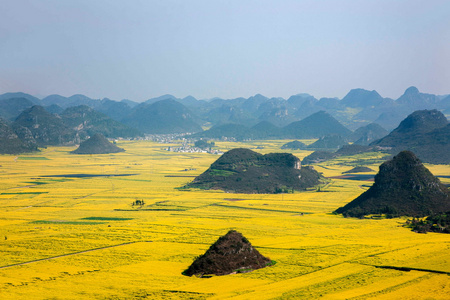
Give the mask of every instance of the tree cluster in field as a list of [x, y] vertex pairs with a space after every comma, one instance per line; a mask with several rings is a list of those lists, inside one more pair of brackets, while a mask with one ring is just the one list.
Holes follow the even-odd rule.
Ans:
[[406, 225], [416, 232], [421, 233], [431, 232], [446, 233], [450, 233], [450, 211], [440, 214], [434, 214], [425, 218], [415, 218], [407, 220]]
[[144, 200], [140, 200], [136, 199], [136, 200], [132, 202], [132, 206], [141, 206], [145, 205], [145, 204]]

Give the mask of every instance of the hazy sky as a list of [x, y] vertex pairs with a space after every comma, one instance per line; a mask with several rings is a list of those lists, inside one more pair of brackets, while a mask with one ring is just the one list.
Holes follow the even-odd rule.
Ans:
[[228, 1], [208, 0], [204, 1], [62, 0], [0, 0], [0, 93], [20, 91], [36, 95], [60, 94], [64, 96], [80, 93], [93, 98], [129, 99], [140, 101], [169, 93], [181, 98], [190, 95], [200, 99], [216, 97], [224, 98], [247, 97], [260, 93], [269, 97], [284, 97], [305, 92], [318, 97], [343, 97], [352, 88], [376, 89], [382, 96], [397, 98], [411, 85], [417, 86], [421, 92], [450, 95], [450, 1], [429, 0], [281, 1]]

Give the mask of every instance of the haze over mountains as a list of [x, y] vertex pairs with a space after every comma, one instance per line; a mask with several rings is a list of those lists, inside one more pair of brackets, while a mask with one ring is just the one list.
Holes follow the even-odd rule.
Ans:
[[[279, 98], [268, 98], [260, 94], [247, 98], [198, 100], [191, 96], [180, 99], [170, 95], [164, 95], [139, 103], [128, 100], [116, 101], [108, 99], [92, 99], [83, 95], [74, 95], [70, 97], [51, 95], [42, 99], [23, 93], [7, 93], [0, 96], [0, 116], [22, 141], [29, 145], [37, 144], [39, 146], [65, 144], [78, 144], [93, 134], [100, 133], [109, 138], [134, 138], [148, 134], [168, 134], [193, 133], [192, 138], [232, 138], [237, 140], [256, 139], [322, 139], [312, 148], [325, 149], [335, 149], [348, 143], [368, 145], [385, 136], [407, 116], [417, 110], [435, 110], [442, 113], [441, 119], [447, 121], [443, 113], [450, 113], [450, 95], [441, 96], [423, 93], [414, 87], [410, 87], [396, 100], [382, 97], [378, 92], [361, 89], [353, 89], [343, 99], [331, 98], [317, 99], [308, 94], [296, 94], [287, 99]], [[441, 135], [443, 139], [448, 139], [447, 129], [437, 126], [433, 134]], [[418, 136], [424, 140], [430, 138], [423, 132]], [[384, 141], [379, 146], [393, 147]], [[425, 161], [422, 153], [418, 152], [419, 157]], [[210, 129], [203, 132], [202, 126]]]
[[[85, 105], [105, 114], [118, 121], [122, 121], [143, 108], [162, 100], [172, 100], [182, 104], [192, 116], [194, 122], [200, 125], [208, 122], [213, 125], [232, 123], [245, 125], [251, 127], [262, 121], [268, 121], [278, 127], [282, 127], [305, 118], [318, 111], [325, 111], [335, 118], [345, 126], [352, 130], [371, 123], [376, 123], [388, 130], [392, 130], [409, 114], [416, 110], [431, 109], [437, 109], [446, 113], [450, 113], [450, 95], [439, 96], [420, 92], [416, 87], [407, 88], [404, 94], [396, 100], [382, 97], [378, 92], [361, 89], [352, 89], [343, 99], [333, 98], [325, 98], [317, 99], [313, 96], [304, 93], [291, 96], [287, 99], [279, 98], [269, 98], [259, 94], [248, 98], [223, 99], [219, 98], [214, 98], [210, 100], [198, 100], [191, 96], [180, 98], [170, 95], [164, 95], [150, 99], [140, 104], [129, 100], [116, 101], [105, 98], [101, 100], [93, 99], [83, 95], [75, 95], [68, 97], [57, 95], [50, 95], [42, 99], [23, 93], [7, 93], [0, 96], [0, 115], [4, 118], [12, 120], [25, 108], [35, 105], [40, 105], [46, 107], [57, 105], [63, 110], [69, 107]], [[16, 99], [13, 105], [11, 99]]]
[[[369, 145], [357, 143], [359, 140], [350, 145], [343, 145], [334, 153], [331, 152], [317, 151], [305, 157], [302, 163], [307, 164], [315, 163], [327, 160], [332, 159], [338, 156], [345, 156], [374, 151], [383, 151], [392, 154], [396, 154], [404, 150], [413, 151], [423, 162], [435, 164], [446, 164], [450, 163], [450, 125], [443, 113], [437, 110], [419, 110], [412, 113], [401, 122], [398, 127], [388, 134], [372, 141]], [[313, 146], [326, 138], [325, 136], [304, 149], [314, 148]], [[320, 150], [328, 149], [321, 145]], [[332, 147], [327, 148], [332, 150]]]

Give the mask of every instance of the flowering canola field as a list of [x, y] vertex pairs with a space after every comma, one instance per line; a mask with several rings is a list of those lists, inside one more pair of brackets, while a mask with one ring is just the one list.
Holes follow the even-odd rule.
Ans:
[[[450, 299], [450, 235], [433, 233], [417, 234], [404, 227], [405, 219], [354, 219], [330, 214], [337, 208], [352, 200], [372, 184], [368, 181], [332, 179], [319, 189], [280, 195], [252, 194], [231, 194], [218, 191], [184, 190], [179, 188], [204, 171], [219, 156], [203, 153], [174, 153], [163, 150], [167, 145], [146, 141], [120, 141], [119, 146], [125, 148], [127, 152], [108, 155], [70, 155], [71, 147], [50, 147], [37, 154], [0, 156], [0, 299], [303, 299]], [[274, 266], [245, 273], [207, 278], [187, 277], [181, 274], [192, 262], [229, 229], [239, 230], [264, 255], [277, 262]], [[327, 177], [335, 177], [357, 165], [365, 164], [376, 171], [383, 158], [375, 154], [336, 159], [315, 167]], [[261, 148], [260, 153], [278, 152], [284, 141], [264, 141], [248, 143], [217, 142], [218, 147], [224, 150], [238, 147]], [[435, 175], [449, 176], [450, 166], [428, 166]], [[295, 155], [302, 158], [311, 152], [294, 150]], [[144, 205], [135, 205], [138, 199]]]

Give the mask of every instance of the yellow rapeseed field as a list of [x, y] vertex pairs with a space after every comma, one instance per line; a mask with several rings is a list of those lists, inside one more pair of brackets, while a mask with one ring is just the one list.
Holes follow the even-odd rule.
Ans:
[[[178, 189], [204, 171], [219, 156], [205, 153], [176, 153], [163, 150], [170, 145], [147, 141], [119, 141], [118, 145], [127, 152], [104, 155], [70, 155], [71, 147], [50, 147], [32, 155], [0, 155], [0, 299], [301, 299], [450, 299], [450, 235], [433, 233], [417, 234], [404, 227], [405, 219], [353, 219], [331, 214], [334, 210], [350, 201], [368, 188], [373, 182], [331, 178], [321, 188], [290, 194], [230, 194], [219, 191], [186, 190]], [[264, 255], [277, 262], [273, 266], [246, 273], [207, 278], [187, 277], [181, 274], [192, 262], [229, 229], [237, 229]], [[327, 177], [336, 177], [358, 165], [368, 166], [376, 172], [384, 158], [379, 153], [335, 159], [315, 167]], [[217, 142], [217, 147], [224, 150], [240, 147], [250, 148], [261, 153], [278, 152], [285, 141], [254, 141], [237, 143]], [[435, 175], [450, 176], [450, 166], [426, 165]], [[302, 159], [312, 151], [289, 151]], [[133, 205], [139, 199], [144, 205]]]

